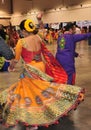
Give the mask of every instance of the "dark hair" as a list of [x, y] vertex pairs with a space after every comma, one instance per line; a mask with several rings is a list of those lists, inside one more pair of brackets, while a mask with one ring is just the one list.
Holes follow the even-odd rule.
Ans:
[[21, 30], [25, 30], [24, 24], [26, 20], [26, 19], [22, 21], [19, 26]]
[[35, 30], [34, 29], [33, 34], [37, 34], [38, 33], [38, 29], [36, 27]]
[[70, 31], [68, 30], [73, 29], [74, 25], [72, 22], [71, 22], [67, 23], [67, 25], [65, 27], [65, 31]]
[[91, 24], [88, 29], [88, 32], [91, 32]]
[[[28, 20], [26, 19], [22, 21], [21, 21], [20, 25], [20, 29], [23, 30], [29, 31], [25, 28], [25, 22]], [[38, 33], [38, 29], [36, 28], [30, 33], [37, 34]], [[36, 26], [32, 24], [32, 27], [29, 23], [28, 27], [29, 25], [29, 28], [33, 29], [34, 26]]]
[[5, 41], [6, 39], [6, 34], [3, 29], [1, 30], [0, 31], [0, 35]]

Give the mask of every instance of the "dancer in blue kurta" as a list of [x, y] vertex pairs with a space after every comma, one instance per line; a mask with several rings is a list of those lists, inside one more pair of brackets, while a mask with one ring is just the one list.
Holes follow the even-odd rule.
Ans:
[[78, 41], [84, 40], [89, 38], [90, 36], [91, 38], [91, 33], [81, 34], [76, 34], [72, 33], [74, 32], [74, 25], [72, 23], [68, 23], [65, 27], [65, 33], [61, 35], [58, 39], [57, 45], [57, 49], [56, 58], [63, 67], [67, 73], [68, 75], [68, 79], [67, 83], [70, 84], [75, 84], [75, 57], [79, 56], [77, 55], [80, 55], [75, 52], [76, 44]]

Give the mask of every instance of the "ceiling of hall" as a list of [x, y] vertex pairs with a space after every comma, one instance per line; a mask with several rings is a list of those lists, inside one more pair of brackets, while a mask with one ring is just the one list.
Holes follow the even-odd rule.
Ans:
[[[44, 10], [52, 9], [67, 6], [65, 7], [69, 6], [78, 5], [80, 4], [91, 3], [91, 0], [15, 0], [14, 3], [14, 4], [16, 8], [14, 8], [14, 11], [17, 7], [18, 10], [27, 12], [27, 11], [32, 9], [36, 9], [36, 8], [43, 11]], [[16, 6], [19, 5], [21, 6]]]
[[[34, 9], [43, 10], [41, 11], [52, 9], [64, 7], [74, 6], [75, 5], [87, 4], [91, 4], [91, 0], [4, 0], [0, 0], [0, 11], [3, 10], [8, 12], [6, 13], [10, 13], [14, 12], [12, 13], [18, 12], [23, 13], [27, 13], [29, 10]], [[3, 1], [3, 3], [1, 2]]]

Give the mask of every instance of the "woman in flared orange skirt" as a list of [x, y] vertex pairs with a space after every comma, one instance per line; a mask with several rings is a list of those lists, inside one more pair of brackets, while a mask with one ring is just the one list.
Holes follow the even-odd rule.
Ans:
[[[69, 111], [76, 108], [81, 101], [83, 101], [84, 91], [85, 90], [77, 86], [73, 86], [69, 85], [66, 84], [67, 80], [67, 75], [63, 69], [48, 50], [42, 42], [41, 38], [36, 34], [36, 29], [34, 23], [30, 20], [23, 20], [20, 25], [20, 27], [23, 33], [26, 37], [19, 40], [16, 47], [16, 51], [15, 52], [16, 56], [14, 60], [12, 60], [11, 64], [8, 70], [13, 72], [16, 63], [18, 62], [21, 57], [22, 59], [24, 68], [23, 69], [22, 73], [21, 73], [18, 81], [7, 89], [1, 92], [0, 95], [0, 101], [2, 109], [2, 121], [3, 119], [5, 125], [10, 126], [16, 125], [18, 123], [16, 122], [21, 122], [25, 124], [27, 126], [34, 126], [33, 128], [40, 126], [47, 126], [53, 124], [55, 124], [59, 119], [65, 115], [67, 115]], [[42, 59], [43, 56], [43, 61]]]

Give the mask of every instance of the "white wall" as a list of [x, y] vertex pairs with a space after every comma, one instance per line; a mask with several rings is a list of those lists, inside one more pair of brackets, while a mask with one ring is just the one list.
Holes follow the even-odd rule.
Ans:
[[[37, 22], [35, 11], [37, 14], [43, 7], [43, 10], [48, 10], [48, 8], [51, 9], [56, 8], [56, 9], [57, 10], [52, 10], [45, 12], [44, 11], [43, 19], [44, 23], [49, 23], [64, 22], [73, 21], [77, 21], [82, 20], [80, 21], [87, 20], [91, 20], [91, 14], [90, 16], [91, 8], [91, 0], [74, 0], [74, 1], [75, 5], [78, 5], [75, 3], [76, 1], [79, 5], [77, 6], [69, 6], [72, 2], [72, 0], [65, 1], [65, 3], [68, 2], [66, 5], [62, 6], [62, 0], [50, 0], [46, 2], [47, 1], [41, 0], [33, 0], [33, 4], [32, 1], [18, 0], [14, 0], [13, 3], [13, 10], [14, 14], [11, 16], [11, 7], [10, 0], [4, 0], [4, 3], [0, 2], [0, 23], [5, 24], [9, 24], [8, 20], [4, 19], [3, 21], [2, 18], [3, 17], [9, 17], [10, 15], [11, 19], [11, 21], [13, 25], [18, 25], [22, 19], [28, 18], [33, 19], [36, 24]], [[62, 7], [66, 6], [67, 5], [68, 5], [68, 7], [63, 9], [63, 8], [59, 10], [57, 8]], [[81, 6], [82, 3], [82, 8]], [[33, 10], [33, 14], [32, 12]], [[51, 3], [53, 4], [50, 4]]]
[[[59, 10], [52, 10], [45, 12], [44, 13], [43, 18], [43, 22], [46, 23], [50, 23], [63, 22], [76, 21], [91, 20], [91, 14], [90, 16], [91, 8], [91, 4], [90, 6], [80, 7], [67, 8]], [[27, 14], [22, 16], [21, 15], [15, 16], [14, 14], [11, 18], [11, 23], [12, 21], [13, 25], [18, 25], [22, 19], [29, 18], [33, 20], [34, 20], [35, 23], [37, 23], [36, 14], [28, 14], [27, 16]]]
[[15, 15], [17, 16], [13, 15], [11, 18], [12, 25], [19, 25], [22, 20], [25, 19], [32, 19], [36, 25], [37, 22], [36, 15], [34, 14], [30, 15]]
[[91, 18], [90, 11], [91, 13], [91, 8], [83, 8], [81, 9], [67, 10], [55, 11], [50, 13], [46, 13], [43, 18], [44, 20], [44, 22], [51, 23], [52, 23], [55, 22], [53, 23], [58, 22], [63, 22], [76, 21], [83, 20], [81, 21], [86, 20], [91, 20]]

